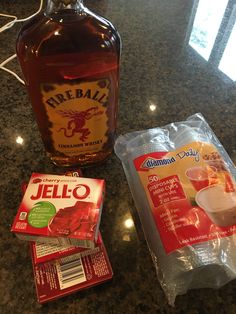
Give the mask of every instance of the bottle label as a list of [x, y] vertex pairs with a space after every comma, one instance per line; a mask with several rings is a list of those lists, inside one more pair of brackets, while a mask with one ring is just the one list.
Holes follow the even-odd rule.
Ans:
[[44, 84], [41, 89], [42, 95], [42, 99], [50, 124], [50, 130], [55, 150], [60, 152], [68, 156], [72, 156], [89, 152], [95, 152], [100, 151], [108, 139], [107, 135], [108, 127], [108, 115], [107, 111], [108, 105], [110, 80], [106, 79], [103, 79], [95, 81], [90, 81], [73, 84]]

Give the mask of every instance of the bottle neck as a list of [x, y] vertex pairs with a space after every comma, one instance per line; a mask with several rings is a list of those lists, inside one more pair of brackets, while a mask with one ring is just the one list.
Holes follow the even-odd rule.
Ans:
[[46, 14], [56, 13], [62, 10], [68, 10], [66, 9], [72, 10], [76, 10], [74, 11], [80, 12], [82, 11], [84, 7], [83, 4], [83, 0], [49, 0], [47, 1]]

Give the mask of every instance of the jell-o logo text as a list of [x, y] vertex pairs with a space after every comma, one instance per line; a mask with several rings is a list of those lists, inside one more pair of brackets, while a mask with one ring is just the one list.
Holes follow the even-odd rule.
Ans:
[[69, 188], [67, 184], [60, 185], [56, 184], [39, 184], [37, 189], [36, 194], [30, 196], [31, 201], [32, 200], [45, 199], [51, 198], [49, 199], [59, 199], [57, 198], [65, 199], [72, 198], [72, 197], [76, 199], [83, 199], [87, 198], [90, 193], [90, 187], [84, 184], [80, 184], [76, 185], [74, 189]]

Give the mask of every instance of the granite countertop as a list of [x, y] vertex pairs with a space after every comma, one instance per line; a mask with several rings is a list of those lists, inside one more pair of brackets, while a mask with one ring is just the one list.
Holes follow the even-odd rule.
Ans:
[[[130, 191], [120, 162], [114, 154], [103, 164], [98, 167], [83, 169], [86, 177], [102, 178], [106, 180], [107, 190], [100, 228], [114, 272], [113, 281], [79, 292], [44, 305], [37, 304], [28, 243], [19, 240], [9, 231], [21, 199], [21, 182], [28, 180], [32, 172], [51, 173], [58, 173], [63, 170], [53, 165], [46, 156], [27, 95], [23, 85], [7, 73], [0, 71], [1, 88], [0, 106], [1, 122], [0, 141], [1, 145], [0, 166], [1, 171], [0, 218], [0, 313], [7, 313], [131, 313], [228, 313], [236, 313], [235, 293], [236, 281], [232, 281], [218, 290], [208, 289], [196, 289], [177, 297], [174, 308], [168, 305], [165, 295], [159, 284]], [[109, 19], [119, 30], [123, 42], [120, 87], [120, 99], [118, 129], [118, 134], [160, 126], [176, 121], [182, 120], [199, 111], [203, 114], [234, 162], [236, 161], [235, 135], [236, 129], [236, 93], [235, 82], [236, 76], [235, 49], [232, 44], [236, 41], [235, 20], [233, 1], [229, 0], [226, 10], [213, 1], [163, 0], [102, 0], [96, 1], [86, 0], [86, 6]], [[1, 0], [0, 11], [24, 17], [32, 13], [37, 9], [39, 1]], [[13, 53], [16, 36], [20, 26], [19, 24], [0, 35], [1, 44], [0, 57], [1, 61]], [[14, 61], [8, 66], [20, 74], [19, 65]], [[128, 218], [135, 224], [124, 225]], [[221, 1], [222, 6], [226, 5], [227, 1]], [[7, 19], [1, 18], [1, 25]]]

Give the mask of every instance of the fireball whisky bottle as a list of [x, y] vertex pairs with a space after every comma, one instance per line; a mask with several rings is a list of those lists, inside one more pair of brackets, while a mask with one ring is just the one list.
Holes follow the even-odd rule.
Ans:
[[121, 44], [119, 34], [109, 21], [93, 13], [86, 8], [81, 0], [49, 0], [45, 11], [32, 19], [21, 29], [17, 41], [16, 48], [18, 59], [20, 63], [31, 102], [46, 151], [53, 162], [60, 166], [87, 165], [102, 161], [112, 152], [114, 143], [117, 115], [119, 76], [120, 52]]

